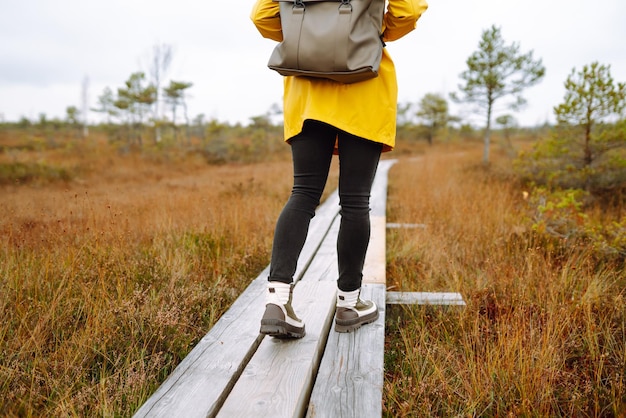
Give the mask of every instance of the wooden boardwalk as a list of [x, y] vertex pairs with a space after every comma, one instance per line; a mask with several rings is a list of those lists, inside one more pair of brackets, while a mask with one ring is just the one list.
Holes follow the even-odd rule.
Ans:
[[[372, 236], [366, 259], [362, 296], [378, 303], [380, 316], [377, 321], [352, 333], [337, 333], [332, 330], [335, 308], [337, 270], [336, 242], [339, 224], [338, 196], [335, 191], [316, 211], [296, 272], [294, 292], [294, 309], [306, 325], [306, 336], [298, 340], [280, 340], [259, 334], [260, 319], [263, 314], [268, 267], [257, 277], [167, 379], [136, 413], [135, 417], [353, 417], [365, 418], [382, 416], [382, 405], [386, 293], [385, 254], [387, 173], [396, 160], [382, 160], [379, 166], [372, 192], [371, 205]], [[411, 299], [410, 295], [398, 295], [394, 298]]]

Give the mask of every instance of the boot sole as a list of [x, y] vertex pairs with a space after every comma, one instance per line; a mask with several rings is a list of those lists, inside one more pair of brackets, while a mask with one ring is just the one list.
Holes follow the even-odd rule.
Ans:
[[377, 310], [363, 317], [345, 321], [340, 321], [342, 320], [336, 318], [335, 323], [335, 331], [341, 333], [348, 333], [356, 330], [362, 326], [371, 323], [375, 321], [379, 318], [379, 314], [378, 310]]
[[271, 336], [276, 338], [289, 339], [295, 339], [304, 337], [306, 333], [304, 327], [301, 328], [293, 326], [284, 321], [275, 319], [262, 319], [261, 324], [260, 333], [262, 334]]

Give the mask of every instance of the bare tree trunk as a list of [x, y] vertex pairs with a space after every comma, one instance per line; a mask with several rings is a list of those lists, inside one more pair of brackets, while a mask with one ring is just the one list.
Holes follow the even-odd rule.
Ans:
[[185, 131], [187, 143], [188, 146], [192, 145], [191, 144], [191, 138], [189, 130], [189, 120], [186, 102], [183, 96], [182, 104], [184, 113], [185, 125]]
[[153, 82], [156, 88], [156, 99], [154, 105], [155, 133], [155, 142], [157, 143], [161, 141], [161, 132], [160, 121], [161, 117], [160, 102], [160, 91], [162, 78], [168, 70], [172, 59], [172, 49], [171, 45], [165, 44], [157, 45], [153, 46], [152, 66], [150, 70]]
[[484, 143], [483, 162], [485, 165], [489, 164], [490, 141], [491, 116], [492, 110], [492, 104], [491, 101], [488, 105], [487, 114], [487, 121], [484, 138]]
[[83, 79], [81, 96], [82, 100], [82, 134], [84, 140], [88, 137], [88, 112], [89, 110], [88, 97], [89, 79], [86, 75], [84, 79]]
[[177, 144], [178, 142], [178, 131], [176, 121], [176, 106], [175, 102], [172, 106], [172, 123], [174, 138], [174, 143]]
[[436, 128], [434, 122], [430, 127], [428, 133], [427, 139], [429, 146], [432, 146], [433, 142], [433, 140]]

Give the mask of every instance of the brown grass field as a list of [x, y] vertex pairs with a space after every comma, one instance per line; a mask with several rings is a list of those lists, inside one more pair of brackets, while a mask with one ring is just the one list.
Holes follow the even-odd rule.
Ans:
[[[290, 191], [291, 162], [284, 156], [265, 163], [209, 165], [199, 156], [182, 152], [149, 151], [124, 153], [103, 141], [46, 149], [13, 150], [0, 153], [0, 164], [22, 163], [39, 174], [20, 183], [0, 183], [0, 351], [0, 416], [130, 416], [157, 387], [268, 262], [274, 222]], [[423, 223], [424, 229], [389, 230], [387, 237], [387, 269], [389, 290], [424, 291], [461, 291], [468, 305], [464, 308], [394, 307], [388, 310], [384, 414], [389, 417], [459, 416], [626, 417], [626, 280], [621, 263], [599, 259], [588, 246], [550, 240], [531, 231], [528, 203], [504, 153], [495, 151], [490, 169], [480, 166], [481, 144], [472, 143], [461, 146], [405, 147], [389, 155], [400, 160], [390, 171], [388, 218], [390, 222]], [[327, 190], [336, 186], [335, 166]]]

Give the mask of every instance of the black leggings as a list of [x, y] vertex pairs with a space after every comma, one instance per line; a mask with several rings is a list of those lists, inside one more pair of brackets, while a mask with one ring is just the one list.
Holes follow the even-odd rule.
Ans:
[[341, 211], [341, 220], [337, 243], [338, 265], [338, 287], [343, 291], [353, 291], [361, 288], [363, 264], [370, 237], [369, 199], [372, 185], [382, 150], [382, 144], [370, 141], [354, 136], [323, 123], [309, 120], [305, 122], [301, 133], [292, 138], [290, 142], [292, 151], [294, 171], [294, 184], [290, 198], [279, 216], [275, 231], [270, 270], [269, 280], [291, 283], [296, 269], [297, 261], [307, 236], [310, 220], [314, 215], [326, 183], [336, 140], [338, 140], [339, 164], [339, 192]]

